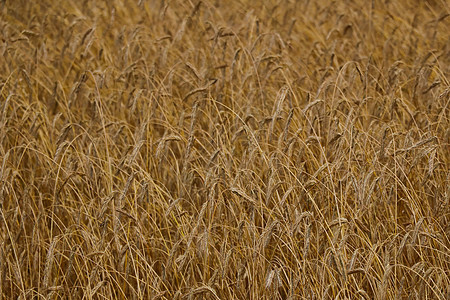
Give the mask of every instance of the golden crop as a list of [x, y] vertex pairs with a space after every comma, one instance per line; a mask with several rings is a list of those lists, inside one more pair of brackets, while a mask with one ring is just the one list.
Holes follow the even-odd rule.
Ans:
[[0, 2], [0, 299], [450, 299], [450, 123], [450, 7], [448, 1], [378, 0], [311, 1], [121, 0], [96, 1], [8, 0]]

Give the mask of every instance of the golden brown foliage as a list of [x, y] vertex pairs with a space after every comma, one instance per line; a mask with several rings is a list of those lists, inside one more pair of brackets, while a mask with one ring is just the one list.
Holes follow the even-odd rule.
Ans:
[[0, 292], [1, 298], [124, 299], [450, 299], [449, 193], [450, 10], [447, 0], [423, 1], [348, 1], [163, 1], [50, 1], [1, 0], [0, 4]]

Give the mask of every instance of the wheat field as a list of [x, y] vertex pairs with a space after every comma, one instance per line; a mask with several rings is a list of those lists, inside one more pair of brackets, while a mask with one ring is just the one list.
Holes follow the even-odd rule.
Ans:
[[99, 1], [3, 0], [0, 9], [0, 299], [450, 299], [450, 6], [447, 1], [379, 0], [308, 1], [124, 0]]

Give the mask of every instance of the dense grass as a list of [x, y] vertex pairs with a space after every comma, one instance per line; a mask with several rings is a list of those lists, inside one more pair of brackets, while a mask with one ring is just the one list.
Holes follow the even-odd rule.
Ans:
[[449, 203], [450, 187], [450, 81], [450, 9], [447, 1], [277, 1], [49, 1], [6, 0], [0, 3], [0, 293], [2, 299], [82, 299], [288, 299], [450, 299]]

